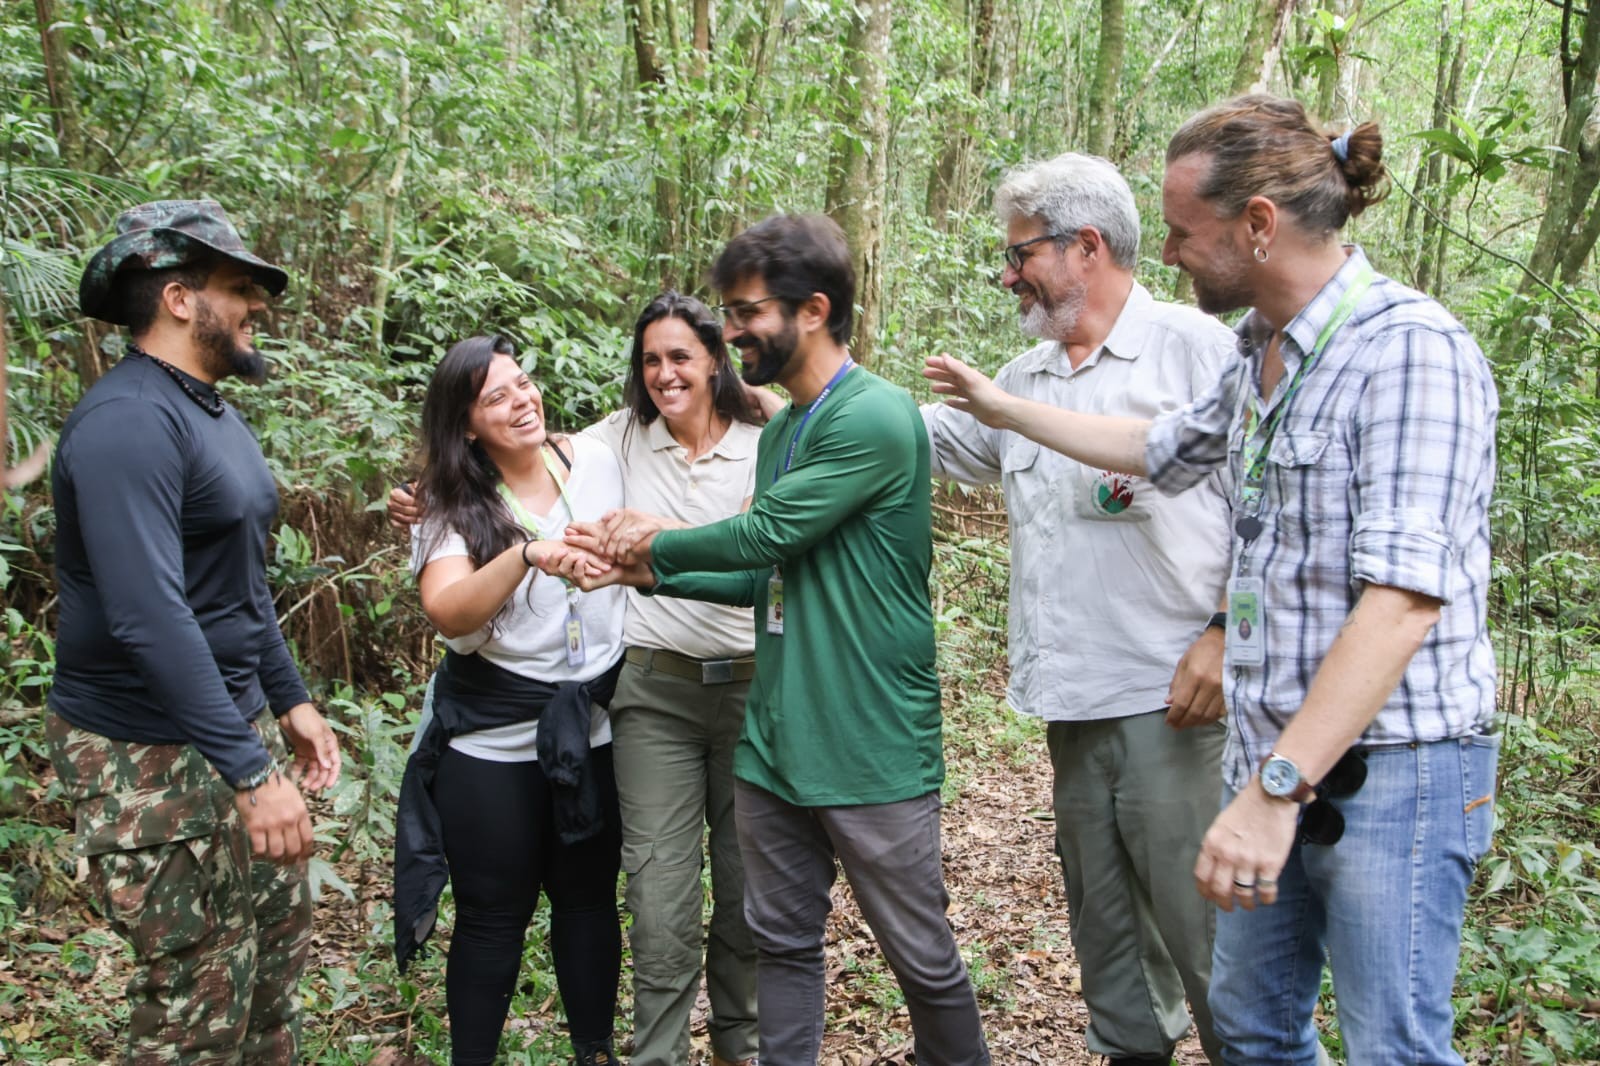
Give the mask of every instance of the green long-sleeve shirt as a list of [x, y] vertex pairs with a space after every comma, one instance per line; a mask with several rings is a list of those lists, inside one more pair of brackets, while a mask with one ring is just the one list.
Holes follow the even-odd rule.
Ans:
[[[833, 806], [893, 802], [924, 795], [942, 784], [941, 713], [928, 585], [931, 558], [929, 444], [918, 410], [906, 392], [857, 367], [844, 377], [804, 426], [789, 469], [777, 478], [806, 409], [791, 406], [767, 424], [758, 446], [755, 500], [747, 513], [703, 527], [658, 533], [653, 545], [653, 566], [661, 594], [756, 607], [756, 670], [735, 762], [736, 776], [799, 806]], [[774, 564], [782, 564], [784, 633], [767, 632], [767, 597]]]

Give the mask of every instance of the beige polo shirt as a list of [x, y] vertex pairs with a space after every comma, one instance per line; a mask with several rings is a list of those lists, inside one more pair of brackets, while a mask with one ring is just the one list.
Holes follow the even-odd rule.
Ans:
[[[705, 525], [737, 514], [753, 494], [757, 448], [761, 427], [735, 421], [715, 447], [691, 463], [686, 449], [671, 436], [662, 417], [645, 426], [633, 424], [629, 411], [616, 411], [580, 434], [607, 444], [621, 463], [627, 505], [633, 509], [677, 519], [691, 525]], [[696, 659], [743, 657], [754, 653], [754, 623], [752, 610], [670, 597], [647, 597], [630, 588], [623, 638], [626, 645], [667, 650]]]

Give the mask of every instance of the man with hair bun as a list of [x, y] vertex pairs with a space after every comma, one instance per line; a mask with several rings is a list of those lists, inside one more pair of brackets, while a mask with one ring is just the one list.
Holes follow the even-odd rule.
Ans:
[[1313, 1019], [1324, 959], [1331, 963], [1343, 1046], [1349, 1061], [1455, 1064], [1451, 1002], [1467, 888], [1490, 837], [1498, 738], [1491, 734], [1496, 672], [1486, 625], [1497, 396], [1486, 360], [1463, 326], [1433, 300], [1375, 272], [1361, 249], [1341, 244], [1337, 231], [1385, 193], [1381, 133], [1372, 122], [1338, 134], [1321, 131], [1295, 101], [1248, 95], [1205, 110], [1186, 122], [1169, 144], [1162, 202], [1169, 231], [1163, 258], [1193, 276], [1200, 307], [1216, 312], [1251, 307], [1237, 328], [1241, 355], [1203, 397], [1152, 422], [1068, 413], [1010, 396], [953, 359], [930, 359], [927, 373], [958, 407], [1089, 463], [1145, 474], [1163, 491], [1182, 492], [1225, 464], [1235, 479], [1224, 684], [1231, 722], [1224, 759], [1225, 807], [1207, 834], [1194, 872], [1200, 891], [1220, 905], [1210, 1000], [1228, 1064], [1309, 1064], [1320, 1054]]
[[[1089, 1017], [1087, 1047], [1117, 1066], [1165, 1065], [1190, 1023], [1186, 997], [1207, 1056], [1220, 1063], [1207, 1002], [1215, 911], [1186, 884], [1204, 834], [1218, 810], [1223, 737], [1221, 600], [1228, 550], [1228, 503], [1218, 474], [1197, 492], [1163, 497], [1145, 480], [1073, 461], [1015, 433], [990, 428], [945, 404], [921, 408], [931, 438], [933, 474], [971, 484], [1003, 484], [1011, 544], [1008, 702], [1018, 714], [1043, 719], [1052, 767], [1056, 842]], [[1009, 391], [1065, 410], [1148, 417], [1186, 404], [1213, 383], [1235, 350], [1231, 330], [1193, 308], [1157, 301], [1134, 278], [1141, 228], [1134, 196], [1117, 168], [1104, 159], [1071, 152], [1006, 173], [994, 197], [1007, 244], [1001, 283], [1017, 296], [1020, 328], [1040, 342], [1002, 368], [996, 381]]]

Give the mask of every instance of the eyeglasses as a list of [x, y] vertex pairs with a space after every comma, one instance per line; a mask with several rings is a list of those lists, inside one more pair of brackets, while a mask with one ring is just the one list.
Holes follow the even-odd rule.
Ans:
[[772, 295], [767, 297], [752, 301], [742, 301], [729, 304], [718, 305], [713, 309], [724, 317], [728, 325], [734, 329], [743, 329], [747, 325], [754, 308], [764, 303], [782, 298], [776, 295]]
[[1068, 234], [1050, 233], [1035, 238], [1009, 245], [1004, 248], [1003, 255], [1005, 262], [1013, 271], [1020, 271], [1026, 261], [1026, 257], [1021, 254], [1021, 250], [1045, 241], [1068, 239], [1076, 234]]
[[1329, 800], [1355, 795], [1365, 783], [1369, 771], [1364, 757], [1359, 751], [1351, 750], [1346, 752], [1316, 787], [1317, 798], [1302, 811], [1297, 840], [1302, 844], [1329, 846], [1335, 844], [1342, 838], [1345, 828], [1345, 821], [1341, 812]]

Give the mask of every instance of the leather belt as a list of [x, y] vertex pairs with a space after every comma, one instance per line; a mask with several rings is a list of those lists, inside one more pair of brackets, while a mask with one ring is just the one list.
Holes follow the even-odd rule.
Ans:
[[699, 660], [664, 650], [639, 647], [627, 647], [625, 654], [626, 661], [644, 669], [698, 682], [704, 686], [748, 681], [753, 678], [755, 670], [754, 657]]

